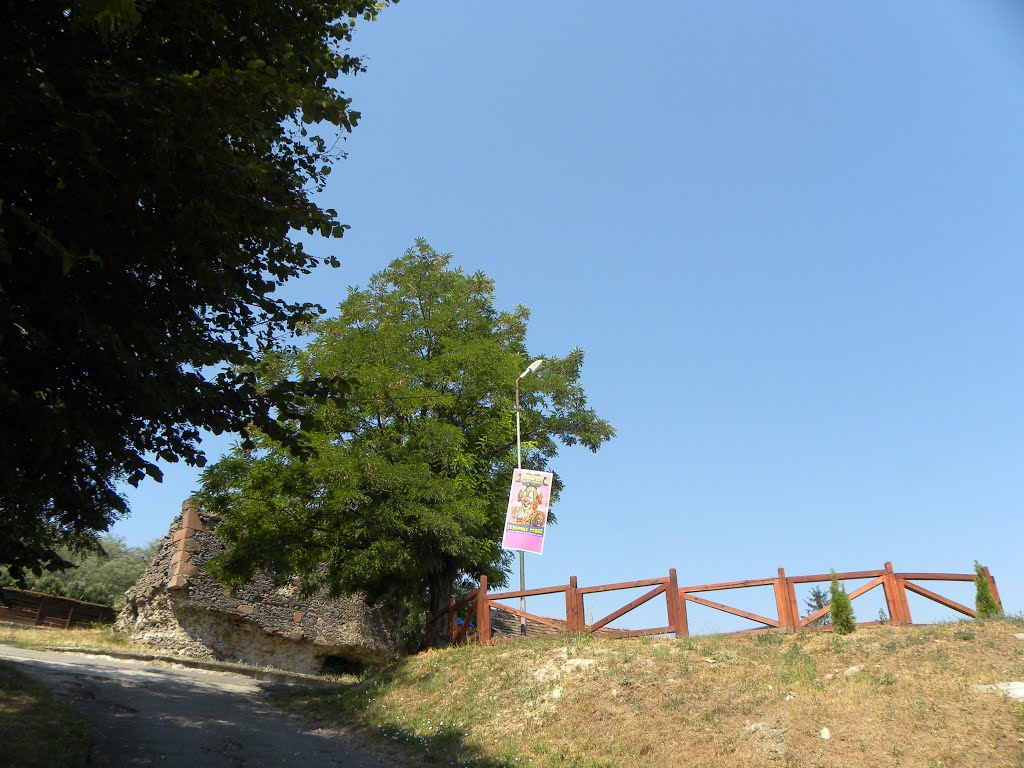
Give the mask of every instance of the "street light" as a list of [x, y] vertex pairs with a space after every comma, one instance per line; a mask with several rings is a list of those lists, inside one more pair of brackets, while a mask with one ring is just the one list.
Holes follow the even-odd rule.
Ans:
[[[522, 469], [520, 418], [520, 404], [519, 383], [521, 379], [539, 369], [543, 363], [543, 359], [535, 359], [517, 378], [515, 383], [517, 448], [517, 469]], [[520, 591], [525, 591], [525, 563], [524, 552], [520, 549], [519, 554]], [[521, 635], [526, 636], [526, 616], [520, 615], [520, 627]], [[526, 596], [520, 596], [520, 610], [525, 614], [526, 606]]]

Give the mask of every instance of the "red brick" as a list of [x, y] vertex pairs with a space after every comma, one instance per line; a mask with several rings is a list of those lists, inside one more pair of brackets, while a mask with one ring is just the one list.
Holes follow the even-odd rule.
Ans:
[[179, 574], [173, 576], [167, 584], [168, 589], [179, 589], [187, 587], [188, 583], [188, 580], [186, 576]]
[[182, 562], [175, 565], [175, 573], [187, 576], [195, 575], [198, 571], [197, 567], [194, 564]]
[[203, 530], [203, 524], [200, 518], [197, 510], [193, 507], [190, 507], [184, 511], [182, 517], [182, 528], [189, 529]]
[[173, 535], [172, 540], [176, 542], [184, 539], [193, 537], [195, 533], [195, 529], [186, 528], [182, 528]]
[[194, 553], [201, 550], [201, 544], [194, 538], [183, 539], [181, 543], [181, 550], [185, 552]]
[[301, 623], [304, 617], [304, 613], [300, 611], [294, 611], [292, 618], [293, 622], [297, 623]]
[[191, 558], [191, 554], [186, 551], [180, 550], [175, 552], [171, 560], [172, 564], [174, 564], [187, 561]]

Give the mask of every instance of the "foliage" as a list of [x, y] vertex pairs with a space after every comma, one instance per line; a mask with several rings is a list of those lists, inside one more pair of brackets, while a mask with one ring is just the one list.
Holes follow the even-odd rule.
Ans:
[[286, 440], [273, 416], [293, 413], [292, 400], [302, 394], [286, 380], [260, 389], [252, 360], [317, 313], [320, 308], [273, 297], [276, 286], [336, 258], [311, 255], [289, 233], [298, 230], [339, 238], [345, 229], [335, 213], [311, 201], [341, 152], [307, 125], [323, 122], [347, 133], [359, 118], [334, 80], [362, 71], [361, 61], [346, 51], [357, 18], [372, 19], [384, 3], [371, 0], [256, 0], [242, 4], [211, 0], [70, 0], [5, 3], [0, 45], [0, 277], [0, 503], [6, 534], [0, 538], [0, 560], [16, 576], [60, 563], [56, 546], [95, 546], [95, 535], [129, 510], [116, 485], [161, 475], [153, 459], [203, 465], [200, 431], [236, 431], [250, 422]]
[[[816, 584], [811, 589], [805, 600], [805, 606], [809, 615], [829, 605], [830, 602], [829, 593]], [[831, 622], [831, 617], [830, 613], [826, 613], [808, 624], [808, 626], [828, 626]]]
[[[309, 413], [321, 426], [309, 434], [316, 451], [306, 462], [295, 460], [271, 435], [253, 434], [257, 450], [238, 449], [204, 473], [201, 502], [207, 510], [226, 518], [217, 531], [231, 546], [211, 567], [227, 583], [240, 584], [259, 566], [304, 577], [307, 590], [324, 586], [336, 592], [362, 591], [371, 597], [404, 601], [428, 595], [431, 612], [444, 606], [459, 575], [475, 578], [485, 573], [493, 584], [504, 584], [511, 555], [499, 547], [515, 453], [514, 384], [530, 359], [525, 343], [529, 311], [523, 306], [505, 312], [494, 309], [494, 283], [483, 273], [468, 274], [450, 266], [451, 257], [420, 241], [371, 280], [366, 290], [351, 289], [337, 317], [318, 321], [309, 347], [265, 356], [263, 382], [292, 378], [311, 383], [322, 377], [342, 377], [352, 383], [347, 400], [316, 405]], [[582, 444], [595, 452], [615, 431], [588, 406], [579, 378], [584, 354], [578, 349], [561, 358], [547, 356], [539, 372], [522, 380], [522, 423], [525, 467], [547, 469], [562, 445]], [[562, 484], [556, 475], [552, 498], [557, 498]]]
[[841, 635], [850, 634], [856, 630], [856, 621], [851, 601], [844, 585], [837, 580], [836, 574], [833, 569], [830, 591], [831, 601], [831, 620], [834, 631]]
[[[123, 604], [125, 591], [132, 587], [149, 564], [159, 544], [159, 540], [144, 547], [129, 547], [121, 537], [105, 536], [100, 539], [101, 552], [89, 551], [78, 553], [65, 549], [58, 550], [58, 556], [72, 564], [70, 568], [59, 571], [44, 571], [41, 575], [28, 574], [22, 583], [24, 587], [34, 591], [64, 596], [79, 600], [119, 607]], [[0, 586], [19, 586], [7, 569], [0, 569]]]
[[990, 584], [980, 563], [976, 560], [974, 564], [975, 576], [976, 596], [975, 601], [976, 611], [975, 618], [980, 619], [1002, 618], [1003, 612], [992, 592]]

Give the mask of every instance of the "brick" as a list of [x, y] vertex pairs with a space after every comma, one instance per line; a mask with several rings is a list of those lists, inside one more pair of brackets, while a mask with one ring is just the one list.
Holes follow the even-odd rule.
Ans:
[[250, 604], [241, 604], [237, 607], [237, 611], [242, 614], [249, 615], [254, 612], [254, 606]]
[[185, 552], [194, 553], [201, 551], [202, 545], [194, 538], [189, 538], [187, 539], [183, 539], [181, 543], [181, 550]]
[[184, 511], [182, 517], [182, 527], [186, 529], [204, 530], [204, 527], [197, 510], [193, 507], [190, 507]]
[[293, 623], [301, 623], [304, 617], [304, 613], [301, 611], [295, 611], [292, 616]]
[[175, 565], [175, 573], [190, 576], [197, 574], [198, 570], [195, 564], [184, 562], [182, 562]]
[[186, 528], [182, 528], [173, 535], [172, 540], [176, 542], [180, 541], [184, 539], [193, 537], [195, 533], [195, 529]]
[[180, 550], [175, 552], [171, 559], [172, 565], [180, 562], [186, 562], [191, 558], [191, 554], [186, 551]]
[[188, 580], [186, 576], [179, 574], [172, 577], [168, 583], [167, 588], [170, 589], [181, 589], [187, 587], [188, 583]]

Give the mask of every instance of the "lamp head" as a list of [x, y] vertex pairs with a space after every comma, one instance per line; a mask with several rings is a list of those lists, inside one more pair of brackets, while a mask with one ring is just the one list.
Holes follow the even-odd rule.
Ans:
[[540, 368], [543, 363], [543, 359], [535, 359], [527, 368], [518, 378], [521, 379], [526, 376], [534, 372]]

